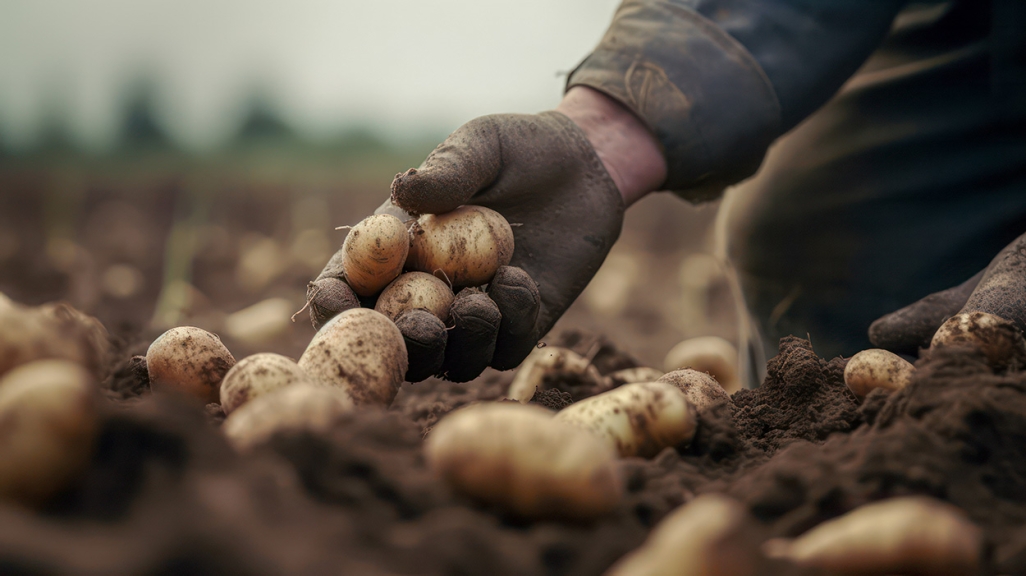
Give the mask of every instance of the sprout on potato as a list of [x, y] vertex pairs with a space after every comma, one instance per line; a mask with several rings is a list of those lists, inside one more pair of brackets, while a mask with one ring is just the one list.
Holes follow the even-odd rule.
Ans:
[[428, 311], [444, 322], [448, 319], [450, 308], [454, 299], [454, 294], [447, 284], [438, 278], [430, 274], [422, 272], [409, 272], [399, 276], [383, 290], [377, 300], [374, 309], [394, 321], [404, 312], [415, 309], [422, 309]]
[[3, 432], [0, 436], [0, 497], [11, 499], [30, 505], [41, 504], [62, 489], [87, 466], [98, 429], [96, 389], [92, 375], [77, 363], [58, 358], [27, 363], [7, 373], [0, 381], [0, 422]]
[[198, 398], [208, 403], [220, 401], [220, 385], [225, 375], [235, 364], [235, 359], [217, 335], [196, 327], [184, 326], [170, 329], [157, 338], [146, 351], [146, 362], [151, 388], [156, 391], [174, 391]]
[[300, 382], [290, 386], [271, 391], [253, 399], [228, 415], [224, 422], [222, 430], [232, 445], [239, 451], [246, 451], [267, 441], [278, 432], [303, 431], [318, 433], [327, 432], [338, 416], [352, 411], [355, 405], [348, 393], [341, 389]]
[[576, 402], [557, 413], [555, 420], [568, 423], [593, 433], [618, 452], [621, 457], [652, 457], [665, 448], [688, 443], [694, 436], [697, 426], [697, 416], [694, 408], [687, 400], [682, 392], [671, 384], [650, 382], [627, 384], [610, 391]]
[[535, 350], [526, 358], [517, 372], [510, 386], [507, 396], [523, 403], [529, 402], [536, 392], [546, 388], [546, 382], [560, 378], [571, 378], [593, 383], [596, 388], [604, 387], [604, 381], [596, 368], [592, 365], [590, 360], [568, 349], [554, 346], [547, 346]]
[[397, 217], [387, 214], [378, 214], [369, 217], [352, 227], [342, 245], [342, 270], [348, 284], [358, 296], [372, 296], [378, 293], [401, 273], [410, 248], [409, 237], [406, 226]]
[[509, 264], [514, 250], [514, 239], [510, 224], [497, 212], [480, 206], [466, 205], [444, 214], [425, 214], [416, 221], [410, 231], [411, 243], [406, 265], [409, 269], [435, 274], [444, 274], [455, 290], [463, 287], [484, 285], [490, 281], [500, 267]]
[[742, 388], [738, 374], [738, 352], [732, 343], [722, 338], [714, 336], [703, 336], [684, 340], [672, 348], [667, 354], [664, 361], [664, 368], [668, 373], [687, 368], [709, 373], [729, 395]]
[[880, 349], [868, 349], [855, 354], [848, 362], [844, 371], [844, 380], [849, 389], [859, 398], [863, 398], [875, 389], [881, 388], [891, 391], [899, 390], [905, 387], [910, 383], [915, 370], [912, 364], [901, 357], [889, 351]]
[[304, 382], [310, 383], [310, 377], [290, 358], [274, 353], [258, 353], [242, 359], [227, 372], [220, 387], [220, 405], [225, 414], [230, 414], [239, 407], [249, 401], [278, 389]]
[[553, 418], [552, 413], [542, 408], [509, 402], [471, 405], [453, 412], [441, 419], [428, 436], [425, 443], [425, 453], [428, 465], [457, 492], [525, 518], [594, 519], [610, 512], [621, 499], [623, 488], [616, 465], [615, 454], [606, 444], [591, 434]]
[[671, 384], [683, 392], [685, 396], [697, 409], [702, 410], [715, 403], [724, 402], [732, 402], [730, 397], [714, 378], [708, 374], [691, 369], [684, 369], [667, 373], [656, 381]]

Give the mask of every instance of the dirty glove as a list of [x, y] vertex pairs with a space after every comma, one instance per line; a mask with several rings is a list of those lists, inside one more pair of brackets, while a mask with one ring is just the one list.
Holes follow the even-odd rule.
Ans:
[[[441, 363], [440, 375], [456, 382], [473, 379], [489, 365], [502, 371], [517, 366], [584, 289], [599, 268], [620, 233], [624, 210], [622, 197], [582, 130], [566, 116], [555, 111], [534, 115], [501, 114], [477, 118], [460, 127], [430, 154], [420, 167], [395, 176], [390, 200], [377, 211], [403, 215], [397, 208], [409, 214], [445, 213], [465, 204], [481, 205], [500, 212], [512, 226], [516, 245], [510, 266], [502, 268], [486, 289], [486, 297], [467, 288], [457, 295], [442, 344], [437, 338], [403, 332], [412, 356], [408, 377], [415, 382]], [[501, 315], [498, 331], [486, 329], [496, 312]]]
[[893, 351], [913, 355], [918, 353], [919, 348], [927, 348], [938, 328], [949, 318], [959, 313], [983, 312], [995, 315], [1009, 321], [1021, 332], [1026, 333], [1026, 233], [1001, 251], [984, 270], [958, 286], [932, 294], [912, 304], [878, 319], [869, 327], [869, 337], [873, 345]]

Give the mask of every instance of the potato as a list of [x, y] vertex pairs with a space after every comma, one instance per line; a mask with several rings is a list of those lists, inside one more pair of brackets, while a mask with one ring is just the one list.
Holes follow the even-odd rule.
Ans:
[[88, 465], [98, 429], [97, 392], [92, 375], [78, 363], [61, 359], [48, 359], [26, 363], [8, 372], [0, 381], [0, 479], [0, 497], [14, 500], [30, 505], [39, 505], [68, 485]]
[[686, 397], [698, 410], [702, 410], [715, 403], [722, 402], [732, 403], [731, 398], [712, 376], [706, 373], [691, 369], [684, 369], [671, 372], [659, 378], [656, 382], [662, 382], [672, 384], [682, 391]]
[[1026, 362], [1026, 341], [1014, 323], [995, 315], [983, 312], [971, 312], [958, 314], [944, 322], [935, 334], [931, 342], [931, 348], [938, 348], [948, 346], [967, 346], [981, 351], [994, 368], [1004, 368], [1014, 363], [1021, 368]]
[[694, 436], [697, 426], [697, 416], [694, 407], [688, 402], [683, 393], [671, 384], [650, 382], [627, 384], [610, 391], [579, 401], [565, 408], [556, 414], [556, 420], [577, 426], [594, 434], [618, 452], [621, 457], [650, 457], [659, 453], [662, 449], [688, 443]]
[[409, 234], [406, 225], [398, 218], [389, 214], [377, 214], [366, 218], [351, 228], [343, 243], [341, 264], [345, 280], [357, 295], [365, 297], [376, 295], [400, 274], [406, 261], [410, 246]]
[[225, 375], [235, 364], [235, 360], [218, 336], [196, 327], [184, 326], [170, 329], [157, 338], [149, 347], [146, 354], [146, 361], [150, 384], [154, 391], [171, 390], [198, 398], [207, 403], [220, 401], [220, 385]]
[[374, 309], [394, 321], [406, 310], [421, 309], [428, 311], [444, 322], [449, 318], [449, 311], [454, 299], [454, 294], [446, 283], [430, 274], [422, 272], [409, 272], [399, 276], [383, 290], [377, 300]]
[[76, 362], [86, 367], [98, 382], [106, 376], [110, 350], [110, 343], [107, 331], [98, 320], [81, 312], [65, 303], [50, 303], [37, 307], [25, 307], [6, 299], [6, 304], [0, 305], [0, 376], [21, 364], [47, 358], [61, 358]]
[[644, 382], [652, 382], [657, 380], [665, 374], [663, 372], [649, 367], [633, 367], [612, 372], [604, 376], [606, 384], [606, 388], [612, 389], [625, 384]]
[[690, 575], [754, 576], [768, 572], [762, 570], [765, 561], [759, 550], [760, 532], [756, 523], [742, 504], [723, 495], [710, 493], [701, 495], [670, 513], [652, 531], [642, 546], [625, 556], [606, 572], [604, 576], [657, 576]]
[[982, 542], [981, 532], [959, 509], [928, 497], [915, 496], [894, 498], [866, 505], [844, 515], [816, 526], [793, 541], [778, 539], [767, 541], [763, 548], [768, 556], [788, 560], [802, 566], [816, 568], [834, 574], [903, 574], [958, 575], [979, 573]]
[[688, 339], [679, 343], [668, 352], [664, 361], [664, 368], [668, 373], [685, 368], [689, 368], [710, 374], [729, 395], [741, 388], [741, 383], [738, 374], [738, 354], [734, 345], [725, 339], [714, 336], [706, 336]]
[[500, 267], [509, 264], [514, 250], [514, 240], [511, 226], [498, 212], [479, 206], [466, 205], [444, 214], [424, 214], [416, 221], [410, 231], [411, 243], [407, 264], [408, 269], [439, 275], [444, 274], [455, 290], [469, 286], [478, 286], [488, 283]]
[[270, 391], [244, 404], [234, 411], [225, 419], [222, 430], [232, 445], [239, 451], [247, 451], [267, 441], [276, 433], [288, 431], [303, 431], [322, 433], [328, 431], [337, 417], [355, 409], [354, 401], [345, 390], [302, 382], [298, 382], [289, 386]]
[[220, 405], [225, 414], [229, 414], [248, 401], [278, 389], [300, 383], [311, 383], [311, 378], [290, 358], [274, 353], [257, 353], [241, 360], [227, 372], [220, 386]]
[[344, 389], [358, 405], [374, 404], [388, 406], [396, 395], [408, 368], [408, 357], [402, 334], [393, 322], [374, 310], [359, 308], [345, 311], [335, 317], [317, 332], [297, 363], [314, 381]]
[[568, 349], [554, 346], [546, 346], [535, 350], [526, 358], [517, 372], [510, 386], [507, 396], [523, 403], [529, 402], [536, 392], [546, 388], [546, 378], [553, 379], [563, 377], [570, 377], [592, 382], [597, 388], [604, 385], [602, 377], [589, 360]]
[[849, 389], [859, 398], [863, 398], [876, 388], [883, 388], [890, 391], [899, 390], [907, 386], [910, 382], [915, 370], [912, 364], [895, 354], [884, 349], [868, 349], [855, 354], [848, 362], [844, 371], [844, 380]]
[[456, 491], [468, 497], [526, 518], [594, 519], [610, 512], [622, 498], [623, 486], [616, 466], [615, 453], [598, 438], [571, 425], [555, 420], [547, 409], [508, 402], [475, 404], [455, 411], [441, 418], [425, 440], [425, 454], [428, 465]]

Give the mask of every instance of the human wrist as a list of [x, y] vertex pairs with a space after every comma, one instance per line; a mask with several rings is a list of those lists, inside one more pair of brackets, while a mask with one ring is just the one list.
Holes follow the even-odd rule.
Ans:
[[576, 86], [569, 89], [556, 110], [571, 119], [584, 133], [623, 197], [625, 205], [629, 206], [650, 192], [660, 189], [667, 176], [667, 166], [659, 143], [639, 118], [618, 102], [596, 90], [583, 86]]

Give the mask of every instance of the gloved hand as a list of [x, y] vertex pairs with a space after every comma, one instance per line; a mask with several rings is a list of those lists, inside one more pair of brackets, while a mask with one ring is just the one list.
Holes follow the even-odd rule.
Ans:
[[[502, 371], [517, 366], [583, 290], [599, 268], [620, 233], [625, 205], [620, 193], [585, 134], [571, 119], [556, 111], [534, 115], [504, 114], [476, 118], [459, 128], [429, 155], [420, 167], [397, 175], [392, 184], [391, 198], [377, 212], [388, 212], [405, 219], [408, 214], [445, 213], [465, 204], [479, 204], [501, 213], [511, 225], [516, 243], [510, 266], [502, 268], [486, 289], [487, 298], [466, 289], [459, 294], [442, 335], [404, 332], [412, 356], [408, 379], [414, 381], [428, 377], [440, 365], [439, 374], [453, 381], [469, 381], [490, 365]], [[318, 279], [341, 276], [335, 257]], [[323, 317], [326, 300], [312, 293], [311, 311], [318, 310]], [[486, 329], [496, 312], [502, 316], [498, 331]]]
[[896, 352], [915, 355], [919, 348], [928, 348], [936, 330], [949, 318], [960, 313], [983, 312], [995, 315], [1009, 321], [1021, 332], [1026, 333], [1026, 233], [1001, 251], [984, 270], [958, 286], [932, 294], [912, 304], [878, 319], [869, 327], [869, 337], [873, 345]]

